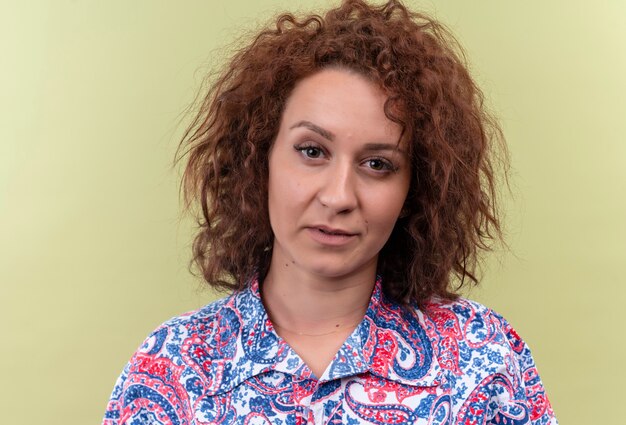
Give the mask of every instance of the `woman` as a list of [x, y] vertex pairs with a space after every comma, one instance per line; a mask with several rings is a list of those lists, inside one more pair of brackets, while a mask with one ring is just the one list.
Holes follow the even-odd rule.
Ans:
[[188, 202], [201, 204], [200, 230], [193, 246], [195, 263], [211, 286], [232, 291], [231, 295], [194, 312], [170, 320], [157, 329], [136, 352], [118, 380], [107, 409], [104, 424], [300, 424], [307, 423], [540, 424], [557, 423], [527, 346], [503, 318], [480, 304], [459, 298], [456, 292], [466, 281], [475, 282], [476, 254], [500, 233], [496, 211], [493, 150], [501, 139], [497, 125], [482, 108], [482, 95], [471, 79], [454, 43], [439, 24], [392, 1], [380, 8], [349, 0], [323, 17], [281, 15], [273, 29], [267, 29], [237, 54], [213, 86], [183, 142], [189, 156], [184, 181]]

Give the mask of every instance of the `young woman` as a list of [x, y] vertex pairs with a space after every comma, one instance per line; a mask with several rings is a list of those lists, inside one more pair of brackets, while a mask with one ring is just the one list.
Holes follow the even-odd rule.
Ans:
[[499, 235], [500, 226], [494, 201], [494, 149], [501, 148], [498, 126], [482, 108], [482, 96], [467, 71], [455, 44], [440, 25], [423, 15], [412, 13], [395, 0], [377, 8], [358, 0], [348, 0], [322, 17], [284, 15], [235, 56], [213, 86], [183, 143], [188, 155], [184, 186], [189, 202], [201, 205], [200, 229], [193, 247], [195, 262], [209, 285], [231, 291], [228, 297], [162, 324], [140, 347], [117, 380], [103, 424], [391, 424], [556, 424], [555, 419], [528, 348], [502, 316], [455, 293], [462, 284], [473, 280], [477, 254]]

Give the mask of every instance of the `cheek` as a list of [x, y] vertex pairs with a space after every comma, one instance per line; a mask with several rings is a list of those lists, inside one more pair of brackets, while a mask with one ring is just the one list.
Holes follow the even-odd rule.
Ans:
[[283, 205], [283, 198], [285, 193], [284, 189], [278, 180], [274, 179], [270, 179], [268, 186], [268, 209], [272, 227], [274, 227], [274, 221], [277, 221], [278, 219], [283, 213], [284, 206]]
[[272, 225], [287, 222], [292, 222], [298, 218], [306, 201], [307, 194], [305, 189], [307, 185], [292, 173], [279, 173], [271, 174], [268, 184], [268, 208]]
[[406, 197], [406, 190], [399, 190], [394, 192], [387, 191], [383, 193], [375, 193], [371, 194], [369, 204], [369, 212], [366, 217], [369, 224], [370, 231], [375, 231], [380, 234], [389, 236], [399, 216]]

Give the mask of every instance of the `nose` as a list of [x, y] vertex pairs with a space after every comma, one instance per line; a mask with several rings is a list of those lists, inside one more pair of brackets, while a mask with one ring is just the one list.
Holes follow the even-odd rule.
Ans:
[[328, 167], [321, 182], [322, 184], [318, 193], [318, 199], [321, 204], [336, 214], [345, 214], [354, 210], [358, 205], [358, 199], [356, 189], [356, 179], [355, 172], [351, 164], [343, 164], [338, 162]]

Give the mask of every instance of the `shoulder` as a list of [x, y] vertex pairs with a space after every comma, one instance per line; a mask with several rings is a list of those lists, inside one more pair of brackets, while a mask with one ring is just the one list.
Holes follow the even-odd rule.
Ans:
[[[556, 423], [553, 413], [530, 350], [528, 346], [504, 317], [491, 309], [477, 302], [461, 298], [451, 302], [436, 300], [426, 305], [422, 310], [425, 325], [434, 341], [436, 356], [442, 368], [446, 373], [452, 392], [453, 403], [459, 411], [459, 415], [465, 419], [472, 417], [471, 406], [480, 404], [479, 399], [493, 402], [498, 413], [492, 412], [493, 415], [505, 417], [514, 411], [523, 412], [529, 423], [538, 424]], [[485, 413], [492, 408], [484, 408]]]
[[200, 308], [174, 317], [164, 322], [148, 335], [136, 351], [127, 366], [128, 371], [135, 373], [139, 372], [148, 375], [158, 375], [157, 371], [162, 370], [166, 367], [173, 370], [185, 363], [183, 357], [192, 354], [190, 344], [201, 344], [210, 343], [214, 340], [219, 338], [219, 329], [226, 327], [224, 321], [229, 322], [229, 306], [232, 300], [232, 295], [215, 301]]
[[201, 323], [207, 323], [219, 319], [232, 302], [233, 294], [214, 301], [200, 308], [180, 314], [167, 320], [157, 327], [155, 332], [157, 332], [161, 329], [194, 329], [194, 327]]
[[143, 342], [133, 355], [117, 380], [107, 407], [103, 424], [114, 425], [133, 422], [126, 419], [148, 414], [142, 410], [142, 400], [153, 400], [155, 409], [174, 409], [166, 415], [183, 419], [190, 412], [192, 399], [198, 395], [194, 391], [214, 384], [214, 377], [226, 368], [214, 359], [228, 355], [229, 351], [236, 350], [236, 333], [228, 332], [233, 323], [239, 323], [232, 307], [234, 295], [210, 303], [199, 309], [171, 318], [156, 328]]
[[527, 346], [507, 320], [501, 315], [480, 303], [462, 298], [450, 302], [435, 300], [427, 304], [423, 310], [425, 323], [436, 343], [443, 366], [449, 368], [457, 375], [478, 375], [511, 370], [511, 365], [518, 365], [523, 368], [530, 366], [531, 356]]
[[519, 344], [523, 342], [519, 336], [505, 318], [490, 308], [477, 302], [463, 298], [454, 301], [432, 300], [422, 309], [426, 323], [433, 328], [436, 334], [442, 337], [452, 336], [473, 346], [483, 346], [488, 344], [509, 346], [519, 348]]
[[174, 317], [164, 322], [149, 334], [137, 351], [134, 356], [144, 355], [162, 359], [169, 359], [177, 363], [182, 355], [187, 354], [188, 349], [187, 345], [195, 343], [212, 345], [215, 340], [220, 340], [220, 334], [224, 332], [231, 327], [239, 325], [234, 307], [234, 294], [210, 303], [196, 310], [190, 311]]

